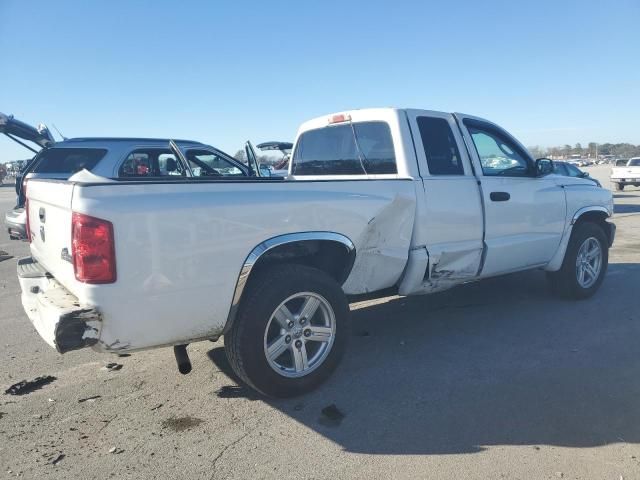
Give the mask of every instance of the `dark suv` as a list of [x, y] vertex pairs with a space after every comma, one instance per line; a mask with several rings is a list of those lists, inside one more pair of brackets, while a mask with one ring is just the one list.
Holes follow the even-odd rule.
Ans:
[[[30, 178], [66, 179], [85, 169], [98, 176], [124, 181], [171, 180], [224, 178], [239, 179], [254, 176], [253, 172], [257, 170], [238, 161], [229, 155], [213, 147], [196, 141], [143, 138], [74, 138], [56, 142], [45, 126], [32, 127], [9, 116], [0, 113], [0, 132], [36, 154], [16, 177], [16, 188], [17, 198], [16, 207], [5, 215], [5, 224], [11, 239], [26, 239], [25, 225], [26, 217], [24, 210], [25, 192]], [[40, 147], [39, 151], [25, 143], [30, 142]]]

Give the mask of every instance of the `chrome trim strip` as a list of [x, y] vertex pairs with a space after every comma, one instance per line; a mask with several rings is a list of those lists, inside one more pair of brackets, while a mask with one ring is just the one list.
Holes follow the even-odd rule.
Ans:
[[592, 211], [597, 211], [605, 213], [608, 217], [610, 217], [612, 213], [606, 208], [602, 206], [587, 206], [589, 207], [584, 207], [579, 209], [574, 215], [572, 219], [570, 225], [574, 225], [575, 223], [581, 215], [587, 212]]
[[319, 240], [323, 240], [334, 241], [343, 244], [349, 253], [355, 252], [355, 247], [352, 241], [344, 235], [332, 232], [313, 231], [311, 232], [303, 232], [280, 235], [266, 240], [261, 243], [254, 248], [247, 257], [241, 269], [236, 285], [229, 314], [223, 332], [228, 331], [236, 315], [242, 295], [253, 267], [261, 256], [270, 250], [280, 245], [302, 241]]

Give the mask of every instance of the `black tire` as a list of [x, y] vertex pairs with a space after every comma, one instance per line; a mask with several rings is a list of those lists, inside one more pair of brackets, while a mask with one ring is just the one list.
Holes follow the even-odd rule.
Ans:
[[[553, 293], [561, 297], [571, 299], [585, 299], [590, 297], [598, 290], [605, 276], [608, 264], [608, 243], [606, 235], [603, 230], [598, 224], [590, 222], [578, 223], [574, 228], [565, 255], [561, 269], [556, 272], [548, 272], [547, 276]], [[576, 265], [579, 251], [584, 242], [590, 238], [595, 238], [600, 245], [602, 257], [600, 270], [595, 282], [586, 289], [578, 281], [577, 269]]]
[[[311, 391], [327, 379], [337, 366], [344, 352], [349, 335], [349, 307], [346, 297], [339, 284], [324, 271], [301, 265], [290, 264], [271, 267], [257, 274], [251, 279], [245, 292], [236, 317], [229, 331], [225, 336], [225, 351], [231, 366], [240, 379], [250, 387], [267, 396], [274, 397], [291, 397]], [[272, 316], [281, 303], [290, 297], [302, 292], [310, 292], [320, 296], [326, 300], [333, 312], [335, 320], [335, 336], [331, 347], [323, 361], [312, 371], [304, 376], [293, 378], [283, 376], [270, 366], [265, 351], [265, 332]]]
[[616, 183], [616, 187], [615, 187], [617, 191], [623, 191], [625, 186], [624, 184], [620, 183]]

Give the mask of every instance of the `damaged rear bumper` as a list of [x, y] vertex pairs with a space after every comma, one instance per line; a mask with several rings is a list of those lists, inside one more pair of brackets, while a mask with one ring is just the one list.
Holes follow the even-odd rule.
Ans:
[[100, 336], [102, 321], [101, 315], [96, 309], [89, 307], [81, 307], [77, 298], [67, 290], [54, 278], [34, 259], [29, 256], [18, 261], [17, 271], [22, 292], [21, 298], [24, 310], [41, 337], [51, 346], [61, 353], [88, 347], [96, 344]]

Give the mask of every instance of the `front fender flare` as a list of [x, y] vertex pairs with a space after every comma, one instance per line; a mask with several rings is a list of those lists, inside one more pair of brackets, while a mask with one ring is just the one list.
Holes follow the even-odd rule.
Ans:
[[557, 250], [550, 262], [545, 266], [545, 271], [557, 271], [561, 268], [571, 235], [572, 233], [573, 227], [582, 215], [591, 212], [599, 212], [604, 214], [608, 217], [611, 217], [612, 213], [605, 206], [598, 205], [579, 208], [574, 214], [566, 227]]

